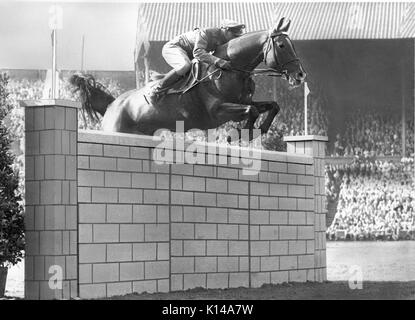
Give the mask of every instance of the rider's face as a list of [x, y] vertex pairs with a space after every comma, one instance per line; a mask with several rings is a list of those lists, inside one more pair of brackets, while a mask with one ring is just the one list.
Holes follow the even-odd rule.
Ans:
[[225, 29], [224, 31], [224, 35], [227, 41], [229, 41], [241, 35], [239, 34], [237, 34], [241, 32], [239, 30], [235, 32], [234, 32], [230, 29]]

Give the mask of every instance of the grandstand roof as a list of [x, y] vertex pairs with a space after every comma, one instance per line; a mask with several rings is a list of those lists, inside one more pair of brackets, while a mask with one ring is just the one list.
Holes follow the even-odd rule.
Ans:
[[393, 2], [385, 3], [361, 2], [302, 2], [286, 2], [282, 3], [268, 2], [228, 2], [202, 3], [143, 3], [141, 8], [143, 18], [147, 24], [150, 41], [166, 41], [181, 33], [197, 27], [208, 27], [217, 26], [223, 18], [235, 19], [246, 23], [248, 31], [267, 29], [271, 27], [275, 21], [284, 16], [290, 18], [293, 22], [291, 26], [290, 35], [293, 40], [342, 39], [382, 39], [415, 38], [415, 3]]

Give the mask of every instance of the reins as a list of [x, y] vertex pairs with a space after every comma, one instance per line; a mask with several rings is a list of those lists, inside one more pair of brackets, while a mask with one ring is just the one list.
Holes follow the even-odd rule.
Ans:
[[[270, 31], [267, 38], [267, 44], [263, 51], [263, 61], [266, 62], [266, 58], [270, 50], [272, 50], [275, 62], [277, 63], [278, 69], [271, 68], [261, 69], [255, 69], [251, 71], [241, 69], [232, 67], [229, 71], [234, 71], [249, 74], [249, 76], [262, 75], [276, 77], [288, 77], [288, 71], [283, 68], [291, 63], [299, 61], [299, 58], [295, 58], [280, 65], [279, 63], [273, 47], [273, 36], [271, 31]], [[181, 95], [185, 94], [187, 92], [213, 75], [218, 72], [220, 72], [218, 79], [222, 76], [222, 69], [218, 68], [212, 72], [203, 77], [204, 78], [199, 79], [193, 74], [193, 75], [196, 80], [194, 84], [182, 92]], [[193, 73], [193, 67], [191, 71]]]

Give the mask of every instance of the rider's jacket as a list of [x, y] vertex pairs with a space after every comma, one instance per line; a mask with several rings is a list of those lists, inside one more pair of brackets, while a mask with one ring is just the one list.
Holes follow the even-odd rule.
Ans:
[[172, 44], [177, 45], [184, 49], [190, 58], [196, 58], [204, 62], [209, 64], [213, 64], [221, 59], [210, 54], [210, 52], [215, 51], [217, 47], [227, 42], [220, 28], [208, 28], [206, 29], [197, 29], [180, 35], [171, 40]]

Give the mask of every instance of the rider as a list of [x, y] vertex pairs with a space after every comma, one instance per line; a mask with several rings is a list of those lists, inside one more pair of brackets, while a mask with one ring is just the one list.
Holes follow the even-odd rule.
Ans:
[[228, 70], [232, 68], [229, 61], [213, 56], [210, 52], [215, 51], [217, 47], [243, 34], [244, 33], [245, 25], [229, 19], [224, 19], [221, 24], [221, 28], [215, 28], [197, 29], [177, 36], [163, 46], [162, 55], [166, 61], [173, 69], [167, 73], [164, 77], [153, 89], [151, 93], [152, 102], [154, 102], [159, 98], [160, 94], [164, 92], [166, 88], [173, 84], [190, 70], [193, 57], [210, 65], [214, 65], [222, 69]]

